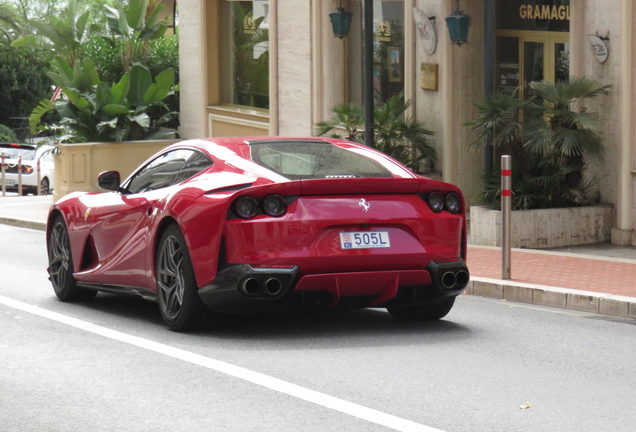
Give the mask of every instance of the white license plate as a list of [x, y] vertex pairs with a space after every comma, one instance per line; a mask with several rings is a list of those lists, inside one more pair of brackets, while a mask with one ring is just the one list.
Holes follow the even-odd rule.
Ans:
[[359, 249], [382, 248], [390, 248], [389, 232], [379, 231], [374, 231], [372, 232], [341, 232], [340, 237], [341, 249]]
[[16, 181], [14, 180], [6, 180], [6, 185], [10, 187], [12, 187], [16, 185]]

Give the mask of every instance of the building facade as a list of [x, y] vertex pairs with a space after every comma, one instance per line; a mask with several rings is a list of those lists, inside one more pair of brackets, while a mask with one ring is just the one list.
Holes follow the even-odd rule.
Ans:
[[[603, 121], [602, 135], [606, 149], [605, 162], [590, 167], [593, 174], [601, 178], [601, 202], [614, 205], [615, 215], [612, 243], [636, 246], [636, 127], [634, 107], [636, 0], [461, 0], [460, 7], [471, 19], [467, 45], [452, 45], [444, 18], [454, 12], [458, 0], [377, 0], [373, 2], [374, 40], [374, 100], [378, 103], [402, 91], [412, 103], [409, 112], [434, 132], [439, 161], [431, 174], [461, 187], [469, 201], [481, 190], [485, 155], [469, 150], [472, 134], [463, 124], [478, 114], [472, 104], [488, 89], [519, 87], [522, 95], [532, 81], [564, 79], [569, 76], [584, 76], [612, 85], [611, 93], [586, 105], [589, 111], [598, 113]], [[333, 105], [350, 101], [363, 103], [363, 0], [179, 0], [181, 100], [181, 134], [183, 138], [262, 135], [311, 136], [316, 123], [328, 119]], [[339, 6], [352, 13], [349, 34], [342, 38], [335, 38], [330, 16]]]

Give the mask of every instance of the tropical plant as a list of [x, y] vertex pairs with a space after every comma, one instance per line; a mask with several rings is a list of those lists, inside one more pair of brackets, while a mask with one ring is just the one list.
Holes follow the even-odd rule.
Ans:
[[[473, 105], [479, 110], [479, 118], [466, 123], [476, 134], [470, 146], [473, 150], [482, 148], [488, 141], [503, 154], [512, 154], [512, 177], [513, 209], [549, 208], [588, 205], [596, 199], [596, 187], [599, 179], [585, 177], [585, 171], [589, 162], [603, 160], [604, 148], [601, 137], [595, 132], [601, 122], [596, 114], [587, 111], [584, 102], [609, 93], [610, 86], [585, 77], [579, 77], [553, 84], [544, 81], [532, 83], [531, 88], [534, 95], [526, 101], [519, 101], [516, 93], [499, 92], [483, 98]], [[485, 191], [477, 197], [480, 203], [490, 208], [500, 209], [500, 177], [498, 168], [484, 175]]]
[[126, 8], [120, 1], [115, 8], [105, 5], [105, 12], [109, 28], [112, 35], [109, 39], [114, 47], [118, 49], [124, 72], [128, 72], [136, 62], [145, 62], [148, 56], [149, 41], [160, 38], [164, 35], [168, 27], [168, 18], [159, 19], [159, 14], [166, 6], [158, 0], [130, 0]]
[[[96, 34], [89, 36], [87, 43], [83, 47], [84, 54], [93, 60], [103, 82], [112, 83], [118, 82], [124, 74], [123, 66], [118, 51], [113, 49], [111, 42], [100, 35]], [[149, 41], [147, 61], [142, 64], [148, 68], [152, 76], [156, 76], [168, 68], [172, 68], [175, 74], [174, 83], [179, 84], [179, 54], [178, 35], [167, 35], [161, 38]], [[179, 112], [179, 92], [173, 92], [167, 96], [164, 101], [169, 111]], [[149, 108], [148, 113], [152, 120], [162, 118], [165, 110], [162, 106], [154, 106]], [[180, 123], [176, 115], [171, 121], [163, 126], [176, 129]]]
[[29, 24], [35, 29], [36, 33], [30, 33], [13, 42], [10, 46], [18, 48], [47, 49], [54, 52], [59, 57], [63, 59], [69, 67], [73, 68], [75, 64], [82, 56], [82, 47], [87, 26], [89, 15], [88, 11], [78, 15], [75, 2], [71, 1], [63, 12], [59, 18], [53, 15], [47, 16], [46, 21], [34, 21]]
[[[162, 101], [174, 91], [174, 71], [168, 68], [153, 79], [147, 68], [136, 64], [129, 72], [124, 74], [120, 81], [112, 86], [101, 81], [92, 60], [88, 58], [78, 61], [73, 69], [67, 66], [64, 60], [59, 57], [55, 60], [59, 73], [49, 73], [50, 77], [63, 91], [68, 100], [59, 99], [52, 103], [45, 98], [29, 117], [29, 123], [33, 132], [45, 130], [55, 130], [63, 133], [57, 140], [64, 142], [116, 141], [164, 138], [176, 131], [168, 129], [162, 127], [177, 115], [169, 110]], [[59, 124], [51, 126], [40, 126], [41, 116], [55, 109], [62, 119]], [[146, 111], [155, 106], [163, 108], [165, 115], [153, 122]]]
[[[410, 105], [410, 101], [403, 101], [403, 94], [400, 93], [391, 97], [384, 103], [374, 109], [374, 142], [368, 145], [381, 151], [399, 161], [416, 172], [431, 168], [436, 159], [436, 151], [431, 142], [431, 138], [435, 133], [426, 128], [424, 123], [414, 118], [406, 118], [405, 113]], [[344, 138], [353, 141], [364, 143], [364, 134], [363, 127], [365, 122], [363, 109], [360, 105], [353, 103], [339, 104], [331, 109], [332, 115], [330, 119], [316, 124], [315, 135], [337, 138], [343, 138], [338, 130], [343, 130], [347, 133]]]
[[[78, 16], [73, 0], [60, 18], [49, 16], [47, 22], [35, 24], [37, 33], [14, 42], [12, 46], [35, 48], [40, 47], [47, 48], [57, 54], [52, 64], [52, 71], [47, 74], [62, 91], [66, 98], [51, 102], [47, 99], [41, 101], [31, 114], [29, 124], [33, 132], [50, 131], [62, 134], [58, 141], [82, 142], [89, 141], [114, 141], [162, 138], [175, 133], [175, 129], [166, 128], [172, 120], [172, 126], [176, 126], [177, 113], [166, 105], [165, 100], [174, 95], [178, 88], [175, 84], [175, 70], [167, 68], [153, 76], [148, 67], [137, 61], [144, 59], [135, 54], [137, 47], [142, 47], [151, 39], [161, 37], [165, 31], [164, 20], [158, 20], [158, 13], [164, 8], [153, 0], [131, 0], [125, 9], [119, 1], [117, 9], [105, 6], [108, 23], [113, 36], [111, 42], [120, 48], [122, 73], [113, 75], [111, 81], [102, 80], [93, 60], [84, 53], [87, 38], [85, 34], [89, 17], [88, 11]], [[41, 126], [42, 116], [54, 111], [62, 118], [58, 124]], [[148, 8], [149, 1], [154, 9]]]

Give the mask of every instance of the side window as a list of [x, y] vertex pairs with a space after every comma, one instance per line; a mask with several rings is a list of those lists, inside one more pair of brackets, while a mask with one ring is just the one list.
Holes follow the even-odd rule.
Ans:
[[211, 161], [203, 154], [199, 152], [195, 151], [188, 159], [175, 178], [174, 177], [173, 183], [176, 184], [184, 181], [194, 176], [202, 171], [207, 168], [213, 165], [212, 161]]
[[172, 185], [176, 176], [186, 163], [189, 158], [194, 152], [193, 150], [177, 149], [159, 156], [153, 160], [136, 173], [128, 185], [127, 188], [130, 193], [140, 193], [146, 191], [155, 190]]

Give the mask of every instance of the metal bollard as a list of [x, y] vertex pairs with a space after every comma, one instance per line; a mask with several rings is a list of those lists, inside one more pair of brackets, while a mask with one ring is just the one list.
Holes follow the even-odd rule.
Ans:
[[511, 156], [507, 155], [501, 155], [501, 203], [502, 225], [502, 279], [511, 279], [511, 194]]
[[37, 194], [38, 196], [42, 194], [41, 187], [41, 180], [40, 163], [40, 159], [38, 159], [36, 165], [37, 174], [36, 178], [37, 184]]
[[19, 196], [22, 196], [22, 163], [21, 154], [19, 154], [18, 157], [17, 167], [18, 177], [18, 190]]
[[5, 152], [1, 152], [0, 155], [1, 162], [1, 166], [0, 168], [1, 170], [2, 196], [6, 196], [6, 180], [5, 175], [6, 171], [5, 156]]

